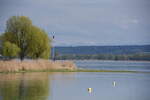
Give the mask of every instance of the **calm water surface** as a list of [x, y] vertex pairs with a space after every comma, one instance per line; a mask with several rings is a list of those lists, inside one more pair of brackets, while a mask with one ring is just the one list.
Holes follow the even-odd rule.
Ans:
[[80, 68], [93, 69], [108, 70], [123, 70], [138, 71], [146, 71], [150, 72], [150, 60], [149, 62], [147, 61], [108, 61], [92, 60], [78, 60], [74, 62], [76, 63], [76, 65]]
[[[100, 72], [63, 72], [53, 73], [55, 72], [48, 73], [44, 72], [38, 73], [39, 72], [35, 73], [27, 73], [5, 74], [0, 74], [0, 100], [150, 100], [150, 73], [120, 73]], [[88, 93], [87, 88], [93, 88], [93, 92], [92, 93]], [[112, 85], [114, 80], [116, 82], [116, 86]], [[142, 65], [138, 65], [136, 66], [140, 66]]]
[[[150, 74], [142, 73], [91, 73], [87, 72], [75, 73], [65, 72], [67, 73], [41, 73], [11, 74], [0, 74], [0, 100], [150, 100]], [[88, 87], [93, 88], [93, 92], [92, 93], [88, 93], [87, 88], [90, 88]], [[113, 80], [114, 81], [116, 82], [116, 86], [114, 88], [113, 84]]]

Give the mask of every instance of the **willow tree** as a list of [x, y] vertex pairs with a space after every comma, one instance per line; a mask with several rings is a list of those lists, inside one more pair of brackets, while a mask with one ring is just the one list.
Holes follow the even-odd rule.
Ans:
[[20, 52], [20, 48], [17, 48], [19, 47], [14, 44], [9, 42], [4, 42], [3, 45], [3, 49], [2, 54], [5, 56], [7, 56], [11, 58], [16, 57], [17, 57], [19, 52]]
[[22, 61], [25, 57], [38, 58], [49, 58], [50, 54], [50, 42], [51, 42], [46, 32], [39, 28], [33, 25], [31, 20], [28, 17], [24, 16], [11, 16], [13, 17], [9, 18], [6, 24], [6, 30], [2, 37], [2, 42], [5, 43], [7, 41], [14, 44], [19, 48], [20, 48], [19, 56]]
[[28, 51], [28, 56], [32, 57], [33, 58], [45, 58], [45, 59], [49, 58], [50, 52], [50, 43], [51, 41], [48, 37], [48, 36], [44, 30], [42, 30], [39, 28], [35, 26], [32, 26], [32, 30], [30, 32], [28, 39], [29, 40], [27, 44], [31, 44], [28, 46], [27, 53]]

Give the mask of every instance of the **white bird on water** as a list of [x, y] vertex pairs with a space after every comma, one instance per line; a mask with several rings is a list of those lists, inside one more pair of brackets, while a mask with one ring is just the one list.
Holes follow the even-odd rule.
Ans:
[[113, 82], [113, 86], [115, 87], [116, 86], [116, 82], [114, 80]]

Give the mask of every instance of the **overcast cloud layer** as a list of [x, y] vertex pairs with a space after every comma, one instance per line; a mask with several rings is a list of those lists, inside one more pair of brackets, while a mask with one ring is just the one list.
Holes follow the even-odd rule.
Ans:
[[30, 17], [34, 24], [42, 28], [47, 31], [51, 37], [53, 32], [55, 32], [55, 45], [59, 45], [63, 46], [70, 45], [68, 46], [83, 45], [133, 45], [150, 44], [150, 0], [0, 0], [0, 32], [4, 32], [6, 20], [11, 16], [18, 16], [22, 15]]

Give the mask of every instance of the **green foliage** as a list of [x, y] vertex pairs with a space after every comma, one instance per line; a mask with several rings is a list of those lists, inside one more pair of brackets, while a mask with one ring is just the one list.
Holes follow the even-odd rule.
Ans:
[[14, 44], [20, 48], [19, 56], [22, 61], [25, 58], [23, 57], [38, 58], [43, 58], [48, 59], [50, 55], [50, 42], [51, 42], [46, 32], [43, 30], [33, 25], [32, 26], [32, 22], [28, 17], [24, 16], [13, 16], [9, 19], [8, 20], [6, 26], [6, 30], [4, 34], [2, 34], [0, 39], [1, 39], [2, 42], [6, 42], [7, 41]]
[[28, 37], [28, 41], [30, 45], [29, 45], [27, 50], [28, 50], [29, 53], [28, 54], [29, 57], [34, 58], [43, 58], [48, 59], [50, 55], [50, 42], [51, 42], [49, 38], [48, 37], [48, 36], [45, 31], [42, 30], [35, 26], [33, 26], [31, 32], [30, 31], [30, 36]]
[[3, 50], [3, 55], [5, 56], [9, 56], [10, 58], [15, 57], [17, 57], [19, 52], [20, 52], [20, 48], [16, 45], [12, 43], [8, 42], [4, 42], [2, 52]]

